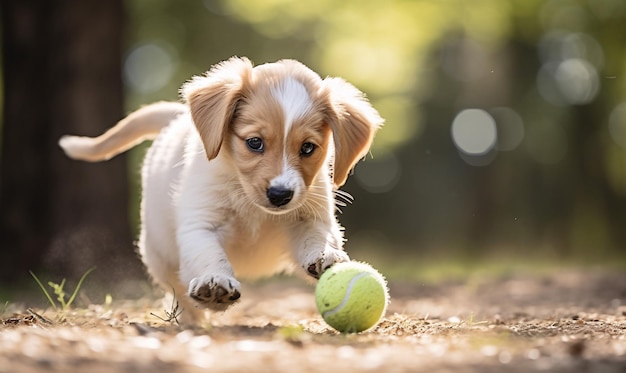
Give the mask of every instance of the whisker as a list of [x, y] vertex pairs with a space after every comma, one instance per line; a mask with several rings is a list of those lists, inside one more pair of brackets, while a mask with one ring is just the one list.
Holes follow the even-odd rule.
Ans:
[[354, 197], [350, 194], [349, 193], [338, 189], [333, 191], [334, 195], [335, 209], [339, 214], [343, 213], [341, 209], [341, 208], [353, 203], [354, 199]]
[[319, 217], [319, 220], [323, 221], [323, 217], [321, 213], [327, 207], [323, 203], [326, 195], [314, 192], [309, 192], [309, 195], [303, 206], [308, 214], [313, 216], [316, 222]]
[[350, 194], [349, 193], [338, 189], [334, 191], [335, 199], [339, 200], [343, 203], [351, 204], [354, 200], [354, 197]]

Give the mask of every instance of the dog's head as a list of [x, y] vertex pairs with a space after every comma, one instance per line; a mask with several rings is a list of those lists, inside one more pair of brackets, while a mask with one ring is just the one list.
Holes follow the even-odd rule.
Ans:
[[374, 134], [383, 121], [377, 112], [356, 88], [339, 78], [327, 78], [323, 80], [309, 68], [294, 60], [284, 60], [254, 67], [248, 59], [235, 57], [215, 66], [203, 76], [194, 77], [181, 88], [182, 96], [189, 105], [192, 117], [203, 142], [207, 157], [211, 160], [221, 153], [233, 160], [246, 198], [270, 213], [282, 213], [300, 206], [325, 165], [332, 159], [333, 181], [337, 188], [344, 184], [351, 169], [369, 150]]

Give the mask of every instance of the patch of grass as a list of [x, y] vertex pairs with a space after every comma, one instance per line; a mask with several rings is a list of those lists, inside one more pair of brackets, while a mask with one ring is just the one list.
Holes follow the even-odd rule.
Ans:
[[51, 281], [48, 282], [49, 287], [51, 287], [56, 298], [56, 302], [46, 288], [36, 275], [31, 270], [29, 272], [36, 282], [44, 294], [51, 306], [56, 310], [66, 311], [70, 308], [76, 297], [85, 279], [96, 267], [92, 267], [83, 274], [74, 290], [68, 299], [66, 299], [67, 295], [64, 289], [66, 280], [65, 278], [59, 283], [55, 283]]
[[277, 334], [282, 338], [293, 345], [302, 346], [303, 342], [307, 339], [307, 333], [302, 325], [286, 325], [278, 328]]
[[113, 299], [111, 294], [107, 293], [105, 297], [104, 307], [107, 311], [108, 310], [110, 309], [113, 302]]
[[176, 323], [179, 327], [180, 325], [178, 318], [182, 313], [183, 311], [179, 309], [179, 304], [177, 300], [176, 301], [175, 291], [173, 291], [172, 296], [172, 303], [169, 311], [164, 309], [165, 317], [162, 317], [154, 313], [149, 313], [153, 316], [156, 317], [165, 322]]
[[479, 325], [484, 325], [490, 323], [487, 321], [478, 321], [474, 320], [474, 313], [472, 312], [470, 312], [469, 316], [467, 321], [461, 321], [460, 325], [461, 324], [465, 324], [467, 327], [472, 328]]

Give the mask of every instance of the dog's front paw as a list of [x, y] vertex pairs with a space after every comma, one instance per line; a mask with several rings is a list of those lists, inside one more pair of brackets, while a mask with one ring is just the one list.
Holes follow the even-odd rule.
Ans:
[[193, 278], [189, 284], [188, 295], [195, 300], [202, 306], [206, 307], [212, 310], [221, 311], [226, 309], [240, 298], [240, 283], [235, 279], [229, 276], [218, 275], [206, 276]]
[[349, 256], [343, 251], [336, 249], [328, 249], [323, 252], [321, 252], [319, 256], [310, 262], [305, 265], [305, 269], [309, 275], [318, 280], [322, 274], [325, 270], [329, 268], [336, 263], [342, 262], [346, 262], [350, 261]]

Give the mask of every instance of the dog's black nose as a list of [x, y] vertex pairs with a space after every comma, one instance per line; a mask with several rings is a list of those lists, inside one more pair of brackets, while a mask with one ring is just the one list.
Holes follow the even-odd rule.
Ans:
[[278, 207], [285, 205], [291, 201], [293, 197], [294, 191], [280, 187], [270, 187], [267, 191], [267, 197], [271, 204]]

